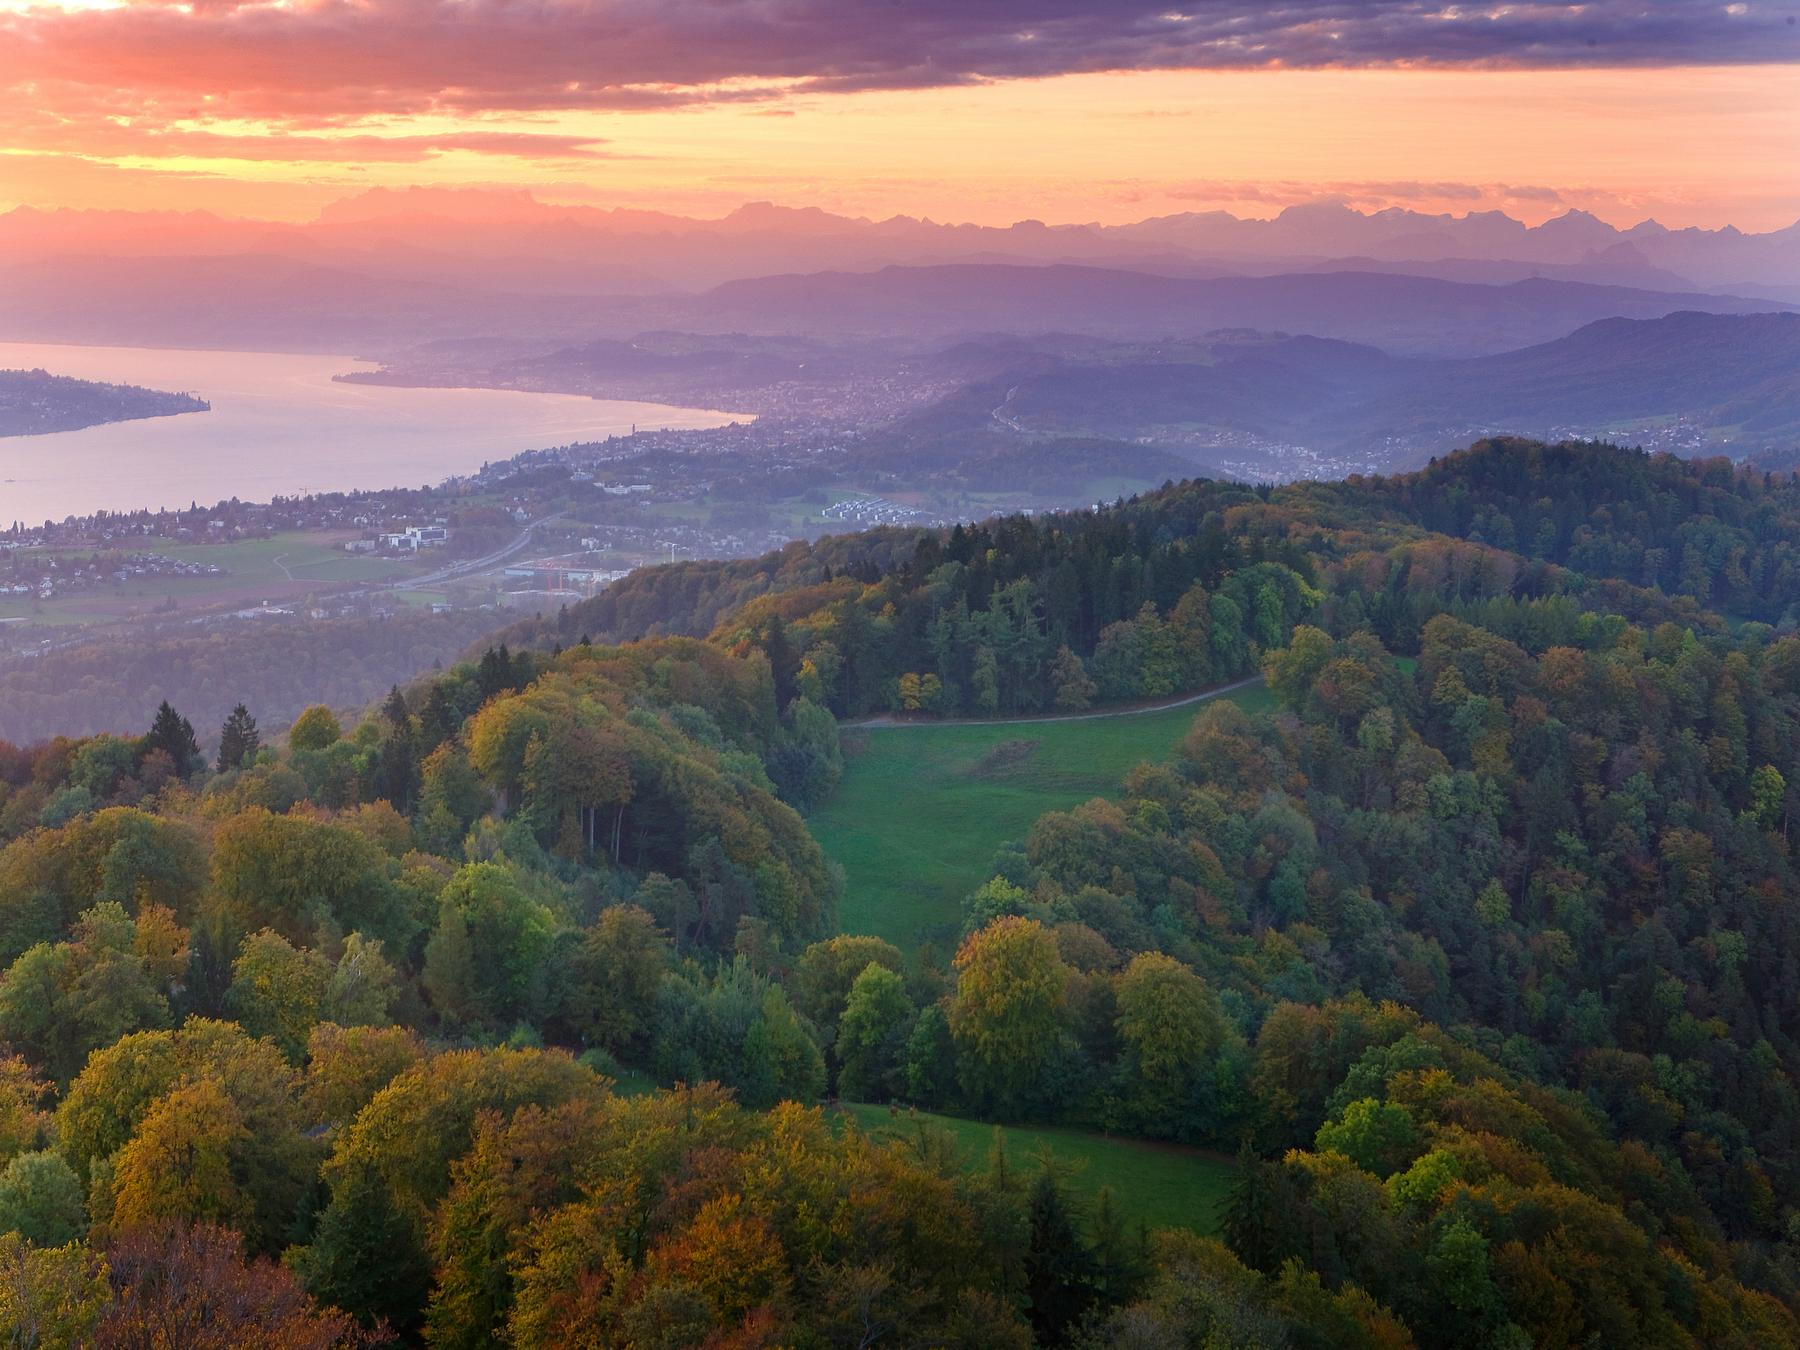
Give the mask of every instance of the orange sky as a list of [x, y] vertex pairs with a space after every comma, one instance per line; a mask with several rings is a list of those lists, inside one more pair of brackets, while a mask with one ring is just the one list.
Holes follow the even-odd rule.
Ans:
[[[306, 219], [325, 201], [377, 184], [499, 184], [531, 187], [545, 200], [640, 206], [716, 216], [751, 198], [878, 216], [899, 213], [999, 224], [1022, 218], [1118, 222], [1175, 211], [1217, 208], [1265, 216], [1294, 201], [1340, 195], [1355, 204], [1461, 211], [1499, 207], [1532, 223], [1576, 205], [1623, 225], [1653, 214], [1667, 224], [1773, 229], [1800, 220], [1800, 64], [1560, 69], [1449, 68], [1148, 70], [1057, 74], [936, 88], [823, 92], [790, 75], [745, 77], [686, 87], [674, 106], [519, 109], [516, 90], [470, 108], [365, 90], [245, 92], [226, 81], [217, 93], [190, 69], [117, 55], [116, 85], [89, 67], [107, 47], [85, 30], [31, 50], [25, 80], [6, 85], [6, 30], [0, 26], [0, 205], [210, 209], [229, 214]], [[41, 8], [13, 20], [29, 38]], [[0, 15], [26, 7], [26, 0], [0, 0]]]

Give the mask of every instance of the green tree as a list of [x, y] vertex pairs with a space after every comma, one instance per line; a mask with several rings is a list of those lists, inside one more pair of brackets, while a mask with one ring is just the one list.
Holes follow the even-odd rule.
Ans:
[[0, 1233], [15, 1233], [38, 1247], [58, 1247], [83, 1237], [87, 1226], [84, 1198], [80, 1180], [61, 1154], [51, 1149], [18, 1154], [0, 1174]]
[[1220, 1123], [1202, 1119], [1202, 1095], [1228, 1034], [1216, 997], [1196, 973], [1174, 958], [1158, 953], [1141, 953], [1118, 979], [1116, 1027], [1123, 1051], [1119, 1061], [1120, 1092], [1130, 1104], [1137, 1129], [1170, 1137], [1191, 1137]]
[[255, 719], [243, 703], [236, 704], [221, 726], [217, 765], [218, 771], [224, 772], [241, 768], [254, 759], [260, 745], [260, 733]]
[[[142, 921], [134, 921], [117, 902], [105, 902], [83, 913], [69, 942], [37, 945], [20, 956], [0, 979], [0, 1034], [55, 1078], [66, 1081], [79, 1070], [88, 1053], [140, 1028], [164, 1026], [172, 1015], [164, 991], [185, 963], [185, 936], [159, 907], [146, 907]], [[140, 942], [140, 923], [152, 925], [161, 941]]]
[[479, 1012], [475, 986], [475, 957], [468, 924], [460, 907], [451, 900], [441, 902], [439, 921], [426, 945], [421, 981], [426, 994], [438, 1015], [453, 1025], [473, 1019]]
[[838, 1094], [859, 1101], [883, 1101], [904, 1090], [902, 1056], [914, 1011], [902, 977], [884, 966], [871, 962], [857, 977], [850, 990], [837, 1031], [835, 1050], [839, 1065]]
[[342, 1026], [378, 1026], [388, 1023], [390, 1007], [399, 993], [399, 973], [386, 958], [380, 941], [353, 932], [345, 940], [343, 951], [331, 974], [323, 993], [323, 1017]]
[[71, 758], [68, 775], [70, 784], [87, 792], [93, 800], [101, 802], [110, 799], [137, 766], [137, 746], [131, 741], [117, 736], [101, 735], [85, 741]]
[[1488, 1240], [1464, 1218], [1458, 1217], [1443, 1227], [1434, 1240], [1425, 1260], [1432, 1300], [1444, 1312], [1439, 1326], [1451, 1339], [1468, 1342], [1470, 1329], [1491, 1328], [1504, 1320], [1504, 1302], [1492, 1279]]
[[1407, 1167], [1420, 1151], [1419, 1132], [1411, 1112], [1397, 1103], [1361, 1098], [1346, 1105], [1340, 1116], [1321, 1125], [1315, 1140], [1318, 1150], [1342, 1153], [1364, 1170], [1385, 1178]]
[[[439, 929], [426, 948], [427, 991], [436, 999], [449, 993], [452, 1015], [495, 1023], [509, 1023], [527, 1015], [543, 993], [540, 982], [555, 926], [551, 912], [526, 895], [511, 872], [494, 862], [464, 865], [441, 891]], [[466, 979], [466, 993], [458, 997], [454, 988]], [[460, 922], [467, 941], [458, 937], [456, 923]], [[445, 915], [457, 916], [446, 930]]]
[[1772, 765], [1762, 765], [1751, 774], [1750, 787], [1753, 814], [1764, 829], [1773, 830], [1784, 825], [1786, 817], [1786, 783], [1781, 773]]
[[835, 1029], [841, 1019], [850, 989], [869, 964], [876, 963], [897, 974], [905, 973], [905, 958], [898, 948], [881, 938], [866, 935], [843, 934], [809, 945], [797, 959], [789, 985], [797, 1008], [819, 1028]]
[[569, 975], [561, 995], [564, 1021], [588, 1044], [599, 1046], [634, 1063], [648, 1051], [658, 992], [670, 958], [670, 943], [649, 912], [633, 904], [606, 909], [584, 935], [571, 960]]
[[984, 644], [976, 649], [970, 677], [970, 685], [975, 710], [985, 717], [992, 717], [998, 713], [1000, 705], [1000, 684], [997, 658], [992, 646]]
[[311, 1030], [324, 1014], [326, 994], [333, 972], [330, 963], [315, 951], [298, 949], [276, 932], [266, 929], [245, 938], [233, 967], [233, 978], [226, 1001], [246, 1030], [253, 1035], [270, 1037], [296, 1064], [301, 1060]]
[[1030, 1244], [1026, 1256], [1026, 1286], [1031, 1324], [1041, 1345], [1064, 1344], [1073, 1328], [1095, 1302], [1099, 1270], [1092, 1251], [1082, 1235], [1060, 1178], [1051, 1166], [1041, 1167], [1029, 1191]]
[[488, 796], [466, 753], [456, 744], [447, 742], [435, 748], [422, 764], [417, 823], [421, 843], [430, 850], [444, 856], [459, 857], [463, 839], [469, 828], [487, 806]]

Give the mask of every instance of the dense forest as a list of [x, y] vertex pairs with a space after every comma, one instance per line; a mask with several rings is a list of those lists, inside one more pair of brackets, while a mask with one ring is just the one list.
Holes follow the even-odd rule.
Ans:
[[[141, 737], [27, 738], [0, 757], [0, 1319], [22, 1343], [564, 1346], [1800, 1345], [1800, 887], [1790, 851], [1800, 765], [1800, 640], [1783, 597], [1794, 483], [1595, 445], [1484, 444], [1405, 478], [1266, 490], [1188, 482], [1095, 512], [824, 540], [755, 562], [660, 567], [393, 690], [357, 721], [312, 706], [275, 745], [241, 704], [204, 732], [166, 702]], [[959, 943], [944, 952], [838, 930], [843, 883], [805, 826], [844, 770], [838, 720], [873, 713], [1000, 716], [1155, 698], [1251, 673], [1268, 681], [1271, 712], [1209, 702], [1166, 759], [1134, 768], [1114, 795], [1041, 817], [1022, 840], [995, 839], [994, 874], [968, 896]], [[1237, 1154], [1237, 1182], [1213, 1235], [1149, 1231], [997, 1147], [972, 1171], [930, 1126], [876, 1138], [829, 1109], [833, 1098], [1077, 1128]]]

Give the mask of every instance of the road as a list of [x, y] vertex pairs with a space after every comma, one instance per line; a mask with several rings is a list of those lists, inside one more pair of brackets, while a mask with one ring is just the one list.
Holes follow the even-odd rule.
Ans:
[[999, 719], [966, 719], [898, 718], [890, 715], [840, 723], [842, 729], [918, 728], [952, 726], [990, 726], [1027, 725], [1052, 722], [1079, 721], [1140, 715], [1170, 710], [1210, 700], [1263, 682], [1263, 676], [1256, 675], [1167, 700], [1080, 713]]
[[480, 558], [456, 563], [425, 575], [405, 578], [370, 588], [363, 592], [386, 590], [419, 589], [493, 567], [509, 559], [526, 548], [537, 528], [557, 521], [562, 517], [556, 513], [528, 523], [517, 537], [502, 548]]
[[1006, 397], [1000, 405], [991, 410], [991, 417], [1000, 424], [1015, 432], [1026, 433], [1027, 429], [1016, 419], [1007, 414], [1007, 410], [1011, 405], [1021, 386], [1015, 385], [1007, 391]]

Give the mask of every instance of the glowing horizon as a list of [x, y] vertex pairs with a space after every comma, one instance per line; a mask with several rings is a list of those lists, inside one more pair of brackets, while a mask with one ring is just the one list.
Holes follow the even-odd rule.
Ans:
[[1295, 203], [1331, 198], [1368, 211], [1396, 205], [1448, 215], [1500, 209], [1533, 225], [1573, 207], [1624, 228], [1652, 216], [1667, 225], [1767, 231], [1800, 218], [1800, 144], [1800, 2], [1659, 5], [1655, 22], [1613, 2], [1441, 13], [1428, 20], [1398, 0], [1372, 0], [1349, 18], [1324, 0], [1298, 0], [1274, 20], [1258, 7], [1212, 7], [1190, 16], [1131, 3], [995, 0], [972, 16], [945, 0], [922, 0], [898, 18], [871, 0], [536, 0], [528, 6], [501, 0], [198, 0], [0, 0], [0, 208], [204, 209], [228, 216], [304, 222], [329, 202], [377, 185], [528, 189], [543, 202], [652, 209], [710, 218], [757, 199], [880, 219], [901, 214], [971, 224], [1124, 222], [1194, 209], [1266, 218]]

